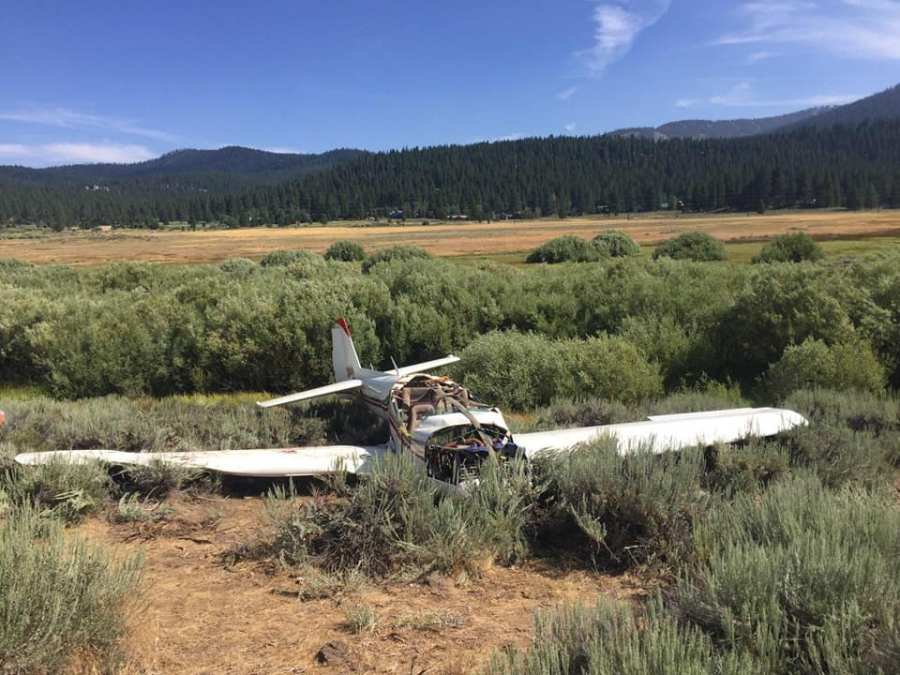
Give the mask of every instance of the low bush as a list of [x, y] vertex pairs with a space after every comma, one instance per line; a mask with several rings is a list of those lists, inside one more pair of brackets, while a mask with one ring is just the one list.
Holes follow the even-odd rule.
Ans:
[[79, 672], [116, 672], [120, 654], [119, 646], [126, 631], [126, 620], [134, 604], [136, 590], [140, 575], [140, 559], [135, 557], [115, 562], [100, 548], [88, 545], [80, 539], [66, 536], [58, 523], [28, 506], [21, 506], [10, 518], [0, 519], [0, 663], [4, 672], [14, 673]]
[[640, 254], [640, 247], [633, 239], [623, 232], [615, 230], [610, 230], [599, 234], [592, 239], [591, 243], [600, 251], [602, 255], [612, 257], [623, 257], [636, 256]]
[[430, 254], [421, 248], [413, 246], [400, 245], [380, 250], [366, 258], [362, 265], [362, 269], [363, 273], [367, 273], [375, 266], [380, 263], [398, 260], [402, 260], [419, 259], [423, 260], [432, 258]]
[[599, 565], [621, 568], [650, 563], [672, 563], [690, 554], [691, 535], [693, 523], [705, 512], [708, 498], [702, 489], [705, 461], [702, 451], [686, 451], [659, 455], [637, 448], [630, 454], [621, 456], [615, 439], [604, 439], [541, 463], [537, 470], [547, 483], [546, 498], [553, 503], [561, 532], [581, 532], [583, 545], [579, 548], [571, 538], [566, 542], [569, 552], [578, 553]]
[[263, 267], [285, 267], [293, 264], [307, 262], [316, 260], [321, 261], [322, 257], [312, 252], [301, 250], [277, 250], [269, 253], [261, 259], [260, 264]]
[[114, 490], [114, 486], [104, 466], [96, 462], [72, 463], [60, 459], [32, 467], [17, 468], [7, 472], [1, 484], [9, 497], [18, 505], [30, 505], [44, 513], [52, 513], [68, 523], [76, 522], [88, 514], [99, 510]]
[[258, 269], [257, 263], [252, 260], [245, 258], [233, 258], [222, 262], [219, 267], [225, 273], [230, 275], [243, 276], [247, 275]]
[[748, 655], [720, 654], [712, 640], [697, 629], [682, 626], [656, 602], [652, 602], [645, 613], [623, 603], [605, 599], [590, 607], [575, 605], [536, 613], [534, 637], [530, 647], [524, 651], [512, 649], [496, 654], [484, 671], [485, 675], [644, 675], [648, 673], [679, 673], [695, 675], [763, 675]]
[[815, 262], [824, 258], [824, 253], [819, 245], [807, 233], [800, 232], [777, 236], [765, 245], [759, 254], [753, 258], [753, 263], [771, 263], [790, 262], [797, 263], [807, 261]]
[[272, 524], [273, 536], [245, 554], [271, 558], [289, 566], [315, 565], [329, 574], [345, 574], [353, 570], [372, 577], [412, 574], [416, 576], [435, 572], [478, 576], [485, 561], [513, 562], [525, 556], [528, 548], [527, 530], [538, 489], [531, 481], [522, 463], [515, 462], [497, 466], [489, 462], [483, 467], [479, 481], [462, 495], [439, 496], [434, 485], [409, 456], [386, 457], [364, 481], [340, 489], [336, 497], [320, 497], [311, 501], [293, 500], [289, 492], [276, 491], [267, 500], [267, 511]]
[[727, 253], [723, 244], [710, 235], [703, 232], [687, 232], [657, 246], [653, 253], [653, 259], [664, 257], [680, 260], [689, 260], [698, 262], [711, 261], [719, 261], [727, 259]]
[[357, 242], [346, 240], [340, 240], [333, 243], [326, 251], [324, 255], [326, 260], [335, 260], [347, 262], [355, 262], [365, 260], [366, 256], [364, 248]]
[[867, 431], [877, 435], [887, 432], [900, 431], [900, 400], [894, 397], [862, 391], [849, 392], [824, 389], [794, 391], [785, 401], [786, 406], [799, 412], [809, 419], [813, 426], [825, 424], [846, 426], [856, 431]]
[[784, 400], [791, 392], [801, 389], [822, 388], [879, 392], [884, 390], [886, 379], [885, 371], [869, 345], [860, 340], [829, 345], [823, 341], [808, 337], [802, 344], [788, 346], [780, 360], [771, 365], [766, 375], [766, 385], [773, 398]]
[[900, 513], [894, 496], [855, 489], [830, 492], [814, 475], [799, 475], [776, 482], [763, 495], [741, 494], [709, 511], [695, 529], [694, 544], [701, 563], [695, 571], [684, 575], [670, 594], [672, 607], [681, 620], [702, 630], [726, 650], [751, 654], [763, 673], [854, 673], [891, 672], [900, 661], [897, 625], [900, 615]]
[[532, 251], [526, 258], [527, 263], [546, 263], [553, 264], [565, 262], [590, 262], [599, 260], [604, 255], [604, 251], [586, 240], [576, 236], [566, 235], [548, 241]]

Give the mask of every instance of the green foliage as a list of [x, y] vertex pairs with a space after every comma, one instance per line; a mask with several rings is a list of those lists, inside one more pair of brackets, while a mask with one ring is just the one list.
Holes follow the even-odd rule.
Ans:
[[615, 440], [602, 440], [545, 463], [541, 467], [541, 473], [549, 484], [548, 493], [562, 521], [563, 531], [580, 532], [584, 543], [581, 553], [601, 564], [621, 567], [658, 562], [673, 564], [690, 551], [691, 528], [696, 519], [705, 513], [706, 503], [701, 487], [705, 464], [702, 453], [689, 451], [659, 455], [640, 449], [624, 457], [619, 454]]
[[398, 245], [378, 251], [366, 258], [362, 265], [362, 269], [363, 273], [368, 273], [372, 268], [380, 263], [395, 261], [425, 260], [431, 258], [430, 254], [420, 248], [414, 246]]
[[599, 260], [603, 255], [602, 249], [579, 237], [570, 235], [565, 235], [546, 242], [531, 252], [525, 260], [529, 263], [547, 263], [552, 264], [566, 262], [590, 262]]
[[257, 269], [258, 265], [252, 260], [245, 258], [233, 258], [220, 263], [220, 269], [227, 274], [242, 276], [248, 275]]
[[753, 263], [768, 263], [791, 262], [797, 263], [807, 261], [814, 262], [820, 260], [824, 257], [824, 253], [819, 245], [807, 234], [802, 232], [777, 236], [765, 245], [759, 254], [753, 258]]
[[821, 340], [808, 338], [800, 344], [788, 346], [780, 360], [771, 365], [766, 376], [767, 386], [774, 398], [783, 399], [792, 392], [801, 389], [827, 388], [841, 390], [848, 389], [875, 392], [883, 391], [885, 382], [884, 368], [878, 361], [870, 346], [862, 341], [836, 343], [830, 346]]
[[202, 472], [192, 468], [154, 461], [147, 465], [130, 467], [124, 472], [129, 488], [133, 489], [137, 495], [161, 499], [167, 496], [170, 492], [182, 489], [191, 483], [195, 483], [203, 477]]
[[371, 605], [365, 604], [356, 604], [348, 606], [345, 610], [345, 617], [344, 626], [350, 633], [357, 634], [374, 631], [377, 625], [378, 621], [377, 613]]
[[87, 544], [81, 538], [66, 536], [57, 522], [40, 514], [29, 506], [21, 506], [8, 518], [0, 518], [0, 590], [0, 661], [5, 671], [12, 673], [39, 672], [60, 672], [95, 665], [98, 671], [114, 672], [120, 655], [119, 645], [126, 632], [126, 620], [133, 605], [135, 589], [140, 577], [140, 560], [134, 557], [118, 561], [112, 560], [104, 550]]
[[632, 403], [657, 395], [661, 392], [662, 384], [657, 368], [648, 362], [634, 346], [622, 338], [603, 336], [584, 341], [574, 340], [554, 341], [534, 334], [494, 333], [479, 338], [463, 351], [461, 365], [462, 381], [482, 399], [519, 409], [525, 409], [548, 404], [558, 398], [584, 399], [597, 397]]
[[524, 652], [512, 649], [496, 654], [485, 671], [485, 675], [644, 675], [648, 673], [682, 673], [694, 675], [724, 675], [763, 674], [746, 655], [718, 654], [711, 639], [696, 629], [683, 627], [654, 600], [645, 616], [624, 603], [602, 598], [594, 607], [576, 605], [538, 612], [535, 619], [535, 634], [530, 647]]
[[640, 247], [633, 239], [623, 232], [616, 230], [610, 230], [601, 233], [594, 237], [591, 242], [604, 256], [613, 257], [621, 257], [636, 256], [640, 254]]
[[498, 466], [488, 462], [483, 469], [480, 480], [463, 495], [438, 496], [433, 484], [408, 456], [388, 457], [376, 466], [370, 476], [352, 487], [340, 486], [340, 499], [294, 500], [290, 492], [276, 490], [266, 501], [274, 536], [246, 554], [271, 557], [290, 567], [314, 563], [328, 573], [345, 574], [353, 570], [376, 577], [407, 573], [420, 575], [432, 572], [478, 575], [484, 561], [492, 559], [507, 563], [522, 559], [529, 548], [526, 532], [538, 490], [532, 483], [522, 463], [514, 462]]
[[301, 263], [316, 260], [321, 260], [321, 256], [311, 252], [302, 250], [277, 250], [271, 252], [263, 257], [259, 264], [264, 267], [285, 267], [297, 263]]
[[326, 251], [324, 255], [326, 260], [335, 260], [349, 262], [363, 261], [366, 257], [365, 250], [359, 243], [348, 240], [340, 240], [333, 243]]
[[726, 260], [727, 255], [724, 245], [707, 233], [697, 231], [684, 233], [657, 246], [653, 253], [653, 258], [667, 257], [679, 260], [690, 260], [698, 262]]
[[0, 484], [15, 503], [22, 505], [31, 504], [42, 512], [55, 515], [68, 523], [76, 522], [86, 515], [99, 509], [112, 491], [113, 486], [105, 467], [95, 462], [71, 463], [62, 458], [45, 464], [18, 469], [8, 474]]
[[672, 604], [682, 620], [703, 630], [726, 649], [752, 654], [762, 671], [773, 673], [872, 673], [896, 667], [900, 653], [895, 633], [900, 613], [900, 512], [892, 496], [850, 489], [830, 493], [815, 476], [799, 476], [774, 483], [762, 496], [742, 494], [710, 511], [695, 531], [695, 545], [703, 564], [682, 578], [672, 593]]

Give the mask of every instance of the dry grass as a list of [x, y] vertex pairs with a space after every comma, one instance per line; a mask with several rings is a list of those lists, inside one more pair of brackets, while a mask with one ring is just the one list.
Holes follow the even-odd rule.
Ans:
[[478, 257], [524, 252], [556, 236], [572, 234], [589, 238], [604, 230], [613, 228], [623, 230], [642, 244], [656, 243], [688, 230], [701, 230], [728, 242], [756, 241], [792, 231], [804, 231], [818, 239], [857, 239], [900, 234], [900, 210], [869, 212], [823, 211], [780, 212], [763, 215], [749, 214], [690, 215], [664, 213], [611, 217], [595, 216], [574, 218], [484, 223], [451, 223], [361, 226], [366, 223], [342, 223], [321, 227], [237, 229], [233, 230], [175, 231], [124, 230], [109, 234], [65, 232], [38, 239], [0, 239], [0, 258], [13, 257], [38, 263], [95, 264], [126, 260], [165, 262], [215, 262], [234, 257], [258, 258], [276, 249], [305, 249], [321, 253], [336, 240], [351, 239], [360, 242], [370, 251], [398, 244], [417, 245], [435, 255]]

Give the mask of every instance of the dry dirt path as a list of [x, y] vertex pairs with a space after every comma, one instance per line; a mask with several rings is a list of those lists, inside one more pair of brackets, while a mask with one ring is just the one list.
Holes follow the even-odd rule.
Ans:
[[0, 239], [0, 258], [12, 257], [39, 263], [94, 264], [125, 260], [165, 262], [213, 262], [235, 257], [258, 258], [275, 249], [304, 249], [321, 252], [338, 239], [354, 239], [371, 250], [398, 244], [417, 245], [436, 255], [447, 256], [493, 255], [526, 251], [553, 237], [569, 233], [589, 238], [601, 231], [612, 228], [624, 230], [641, 243], [659, 242], [686, 230], [703, 230], [724, 241], [760, 240], [791, 231], [805, 231], [817, 238], [862, 238], [879, 235], [900, 234], [900, 209], [871, 212], [819, 211], [779, 212], [762, 215], [733, 214], [713, 215], [654, 214], [638, 217], [591, 217], [486, 223], [447, 223], [430, 225], [362, 226], [351, 224], [301, 228], [256, 228], [191, 232], [179, 231], [120, 230], [109, 233], [61, 233], [37, 239]]
[[[91, 539], [104, 541], [120, 553], [141, 551], [145, 558], [143, 609], [135, 616], [128, 644], [131, 673], [197, 674], [360, 673], [434, 674], [469, 673], [484, 665], [493, 651], [507, 645], [526, 646], [531, 638], [533, 611], [569, 601], [589, 602], [599, 594], [628, 599], [643, 592], [631, 578], [529, 566], [521, 568], [489, 568], [479, 580], [460, 583], [443, 578], [424, 583], [367, 586], [346, 598], [301, 602], [297, 598], [298, 581], [286, 572], [270, 573], [256, 563], [227, 567], [220, 556], [237, 544], [251, 542], [260, 533], [262, 506], [260, 499], [211, 498], [199, 500], [176, 499], [176, 513], [161, 530], [133, 525], [113, 525], [95, 518], [78, 529]], [[343, 625], [347, 604], [364, 603], [374, 608], [380, 621], [373, 632], [352, 636]], [[398, 620], [426, 612], [441, 612], [458, 619], [461, 625], [436, 632], [394, 625]], [[328, 643], [342, 643], [349, 653], [323, 665], [316, 662], [317, 652]]]

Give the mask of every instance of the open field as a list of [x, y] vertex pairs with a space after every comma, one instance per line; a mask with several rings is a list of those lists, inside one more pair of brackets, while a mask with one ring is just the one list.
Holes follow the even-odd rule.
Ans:
[[371, 251], [399, 244], [418, 245], [434, 255], [492, 259], [518, 263], [523, 253], [550, 239], [567, 233], [589, 238], [606, 229], [622, 229], [641, 244], [654, 244], [688, 230], [702, 230], [735, 246], [736, 260], [748, 259], [759, 249], [759, 241], [790, 231], [805, 231], [818, 240], [845, 240], [829, 243], [825, 248], [853, 252], [871, 247], [858, 241], [878, 237], [877, 244], [897, 242], [900, 237], [900, 209], [868, 212], [826, 211], [781, 212], [766, 214], [687, 215], [664, 213], [633, 217], [589, 217], [484, 223], [455, 223], [363, 226], [357, 223], [298, 228], [254, 228], [229, 230], [181, 231], [118, 230], [112, 233], [61, 233], [37, 239], [0, 239], [0, 258], [16, 258], [37, 263], [92, 265], [125, 260], [179, 263], [194, 262], [214, 262], [237, 257], [259, 258], [276, 249], [304, 249], [321, 253], [337, 239], [355, 239]]

